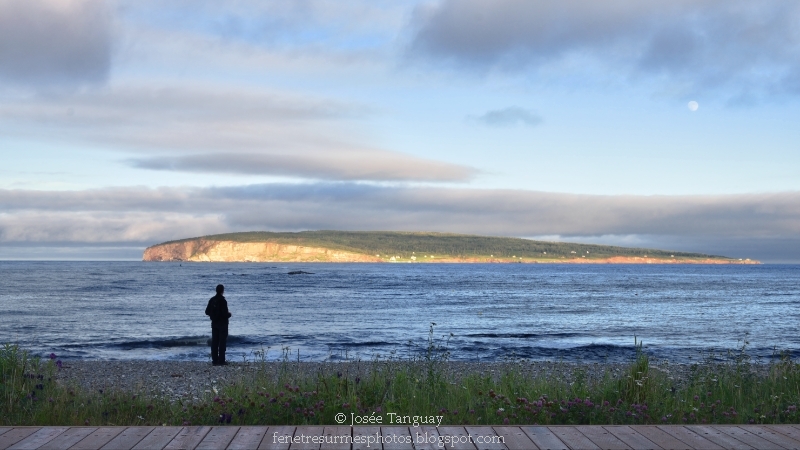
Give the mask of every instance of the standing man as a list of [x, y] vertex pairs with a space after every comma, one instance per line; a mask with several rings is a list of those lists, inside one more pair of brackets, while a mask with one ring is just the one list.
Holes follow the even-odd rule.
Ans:
[[211, 349], [212, 363], [214, 366], [227, 365], [225, 360], [226, 342], [228, 335], [229, 318], [233, 316], [228, 310], [227, 301], [223, 295], [224, 291], [224, 286], [220, 284], [216, 286], [216, 295], [209, 300], [205, 313], [210, 317], [212, 328]]

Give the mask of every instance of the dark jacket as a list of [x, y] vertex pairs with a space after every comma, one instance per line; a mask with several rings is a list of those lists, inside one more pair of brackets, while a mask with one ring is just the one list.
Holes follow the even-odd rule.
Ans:
[[223, 325], [228, 325], [231, 314], [228, 309], [227, 302], [224, 296], [217, 294], [209, 300], [208, 304], [204, 313], [209, 316], [212, 322], [212, 326]]

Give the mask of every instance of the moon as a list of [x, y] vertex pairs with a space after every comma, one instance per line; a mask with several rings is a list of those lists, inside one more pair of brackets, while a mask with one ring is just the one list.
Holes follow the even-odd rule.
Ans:
[[699, 107], [699, 103], [697, 101], [691, 100], [693, 101], [689, 101], [687, 105], [689, 110], [693, 112], [697, 111]]

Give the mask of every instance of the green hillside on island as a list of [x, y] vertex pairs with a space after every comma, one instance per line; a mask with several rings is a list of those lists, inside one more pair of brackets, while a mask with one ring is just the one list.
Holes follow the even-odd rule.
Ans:
[[363, 231], [331, 231], [324, 230], [296, 232], [243, 232], [212, 235], [166, 242], [158, 246], [202, 240], [207, 241], [223, 241], [241, 243], [253, 243], [270, 242], [278, 244], [325, 248], [368, 255], [397, 255], [406, 259], [413, 255], [434, 255], [438, 258], [521, 258], [543, 260], [578, 258], [595, 259], [604, 259], [620, 257], [658, 259], [713, 260], [734, 261], [728, 257], [694, 253], [600, 245], [540, 241], [509, 237], [498, 237], [429, 232]]

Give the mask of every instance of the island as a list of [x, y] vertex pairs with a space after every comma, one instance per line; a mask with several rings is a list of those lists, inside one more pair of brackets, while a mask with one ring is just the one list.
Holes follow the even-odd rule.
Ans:
[[324, 231], [268, 232], [262, 231], [219, 234], [169, 241], [148, 247], [144, 252], [143, 261], [203, 262], [315, 262], [458, 263], [612, 263], [635, 264], [759, 264], [758, 261], [697, 253], [677, 252], [652, 249], [530, 240], [521, 238], [484, 236], [430, 232], [364, 231]]

